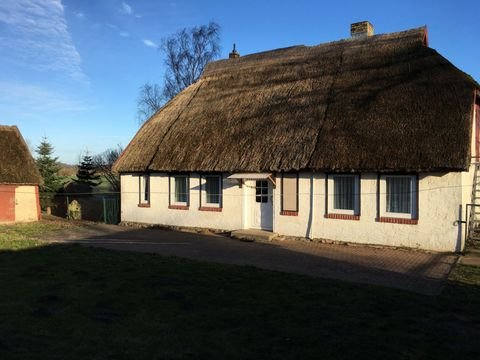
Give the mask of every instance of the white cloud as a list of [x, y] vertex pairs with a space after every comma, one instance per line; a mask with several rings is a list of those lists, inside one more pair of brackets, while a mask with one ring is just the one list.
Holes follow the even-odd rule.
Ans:
[[136, 13], [133, 9], [128, 3], [124, 2], [122, 2], [120, 7], [118, 10], [120, 13], [125, 15], [132, 16], [139, 19], [143, 17], [141, 14]]
[[82, 59], [73, 42], [67, 27], [64, 10], [61, 0], [15, 0], [9, 1], [1, 0], [0, 5], [0, 26], [4, 28], [0, 37], [0, 56], [21, 65], [35, 70], [62, 73], [77, 81], [89, 83], [81, 67]]
[[113, 29], [117, 29], [117, 26], [116, 25], [111, 23], [107, 23], [106, 25], [111, 28]]
[[85, 14], [81, 12], [79, 12], [74, 15], [79, 19], [83, 19], [85, 18]]
[[121, 6], [119, 10], [120, 13], [128, 15], [132, 15], [133, 14], [133, 10], [131, 6], [125, 2], [122, 2]]
[[21, 118], [26, 119], [44, 119], [46, 116], [68, 112], [70, 113], [88, 110], [89, 108], [77, 100], [68, 97], [62, 93], [52, 91], [40, 86], [14, 82], [0, 82], [0, 111], [4, 118], [8, 118], [17, 119]]
[[118, 34], [122, 37], [129, 37], [130, 35], [128, 32], [124, 31], [123, 31]]
[[144, 45], [148, 46], [146, 47], [150, 47], [157, 48], [158, 46], [158, 45], [152, 41], [148, 39], [144, 39], [143, 41]]

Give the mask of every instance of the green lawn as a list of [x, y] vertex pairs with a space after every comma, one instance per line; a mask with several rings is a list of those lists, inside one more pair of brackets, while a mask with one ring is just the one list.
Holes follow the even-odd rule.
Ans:
[[[300, 359], [427, 359], [480, 358], [480, 268], [458, 267], [446, 289], [439, 297], [423, 296], [399, 290], [327, 280], [244, 267], [212, 264], [153, 255], [121, 252], [67, 245], [42, 246], [34, 240], [35, 225], [0, 227], [0, 359]], [[55, 230], [59, 225], [38, 224], [43, 231]]]

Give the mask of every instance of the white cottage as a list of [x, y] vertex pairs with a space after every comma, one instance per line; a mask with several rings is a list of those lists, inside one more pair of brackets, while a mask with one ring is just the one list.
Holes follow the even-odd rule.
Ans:
[[391, 34], [373, 35], [373, 28], [367, 21], [351, 25], [352, 38], [311, 47], [298, 46], [239, 57], [234, 53], [231, 58], [210, 63], [201, 78], [170, 101], [143, 125], [115, 165], [121, 176], [121, 221], [228, 230], [257, 228], [285, 235], [359, 243], [410, 247], [441, 251], [458, 251], [464, 248], [464, 225], [466, 205], [471, 202], [472, 186], [475, 167], [471, 159], [479, 154], [479, 84], [428, 46], [426, 27]]

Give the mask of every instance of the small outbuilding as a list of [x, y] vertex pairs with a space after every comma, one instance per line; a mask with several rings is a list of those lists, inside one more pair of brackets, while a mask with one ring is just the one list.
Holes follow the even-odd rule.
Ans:
[[43, 182], [41, 175], [38, 170], [26, 143], [23, 138], [19, 130], [16, 126], [4, 126], [0, 125], [0, 223], [5, 222], [12, 222], [35, 221], [39, 220], [41, 216], [41, 212], [39, 198], [39, 187]]

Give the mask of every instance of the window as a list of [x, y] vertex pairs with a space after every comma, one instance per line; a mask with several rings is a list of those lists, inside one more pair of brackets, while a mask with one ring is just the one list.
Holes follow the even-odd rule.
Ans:
[[360, 210], [360, 176], [357, 174], [331, 174], [327, 176], [327, 194], [326, 198], [327, 204], [327, 213], [326, 217], [340, 219], [359, 220]]
[[185, 175], [178, 175], [174, 176], [174, 202], [178, 204], [188, 205], [188, 196], [189, 195], [188, 188], [188, 177]]
[[220, 205], [221, 189], [221, 177], [217, 175], [208, 175], [204, 177], [205, 179], [205, 203], [208, 205]]
[[348, 175], [334, 175], [333, 177], [334, 191], [334, 204], [333, 208], [336, 210], [355, 210], [355, 177]]
[[282, 174], [281, 183], [281, 215], [298, 215], [298, 173], [286, 173]]
[[406, 219], [415, 220], [415, 222], [408, 222], [411, 223], [415, 223], [418, 216], [417, 204], [418, 200], [417, 198], [418, 194], [417, 189], [418, 179], [416, 175], [383, 175], [380, 177], [379, 196], [379, 208], [380, 221], [389, 221], [392, 219]]
[[386, 176], [386, 206], [387, 212], [394, 213], [404, 213], [409, 214], [412, 210], [411, 206], [412, 204], [412, 182], [410, 177], [395, 176]]
[[149, 204], [150, 202], [150, 176], [148, 175], [142, 175], [138, 177], [139, 179], [139, 202], [137, 202], [141, 205]]
[[257, 180], [256, 183], [256, 202], [259, 203], [267, 203], [268, 201], [268, 181], [266, 180]]

